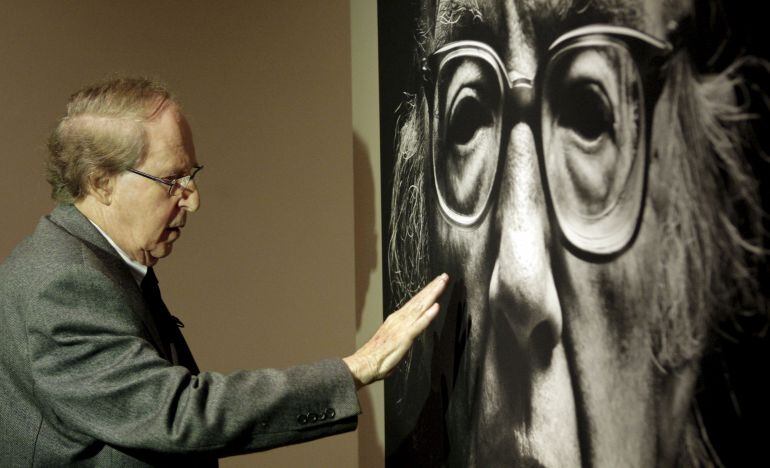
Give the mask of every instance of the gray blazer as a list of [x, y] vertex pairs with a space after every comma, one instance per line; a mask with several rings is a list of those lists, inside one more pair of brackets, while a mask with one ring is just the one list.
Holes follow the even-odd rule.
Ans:
[[111, 246], [75, 207], [63, 204], [41, 220], [33, 235], [24, 240], [0, 266], [0, 466], [89, 466], [214, 465], [217, 457], [260, 450], [304, 441], [355, 429], [360, 411], [352, 379], [343, 361], [334, 359], [282, 370], [241, 371], [226, 375], [207, 371], [194, 376], [184, 367], [172, 364], [157, 326], [144, 303], [141, 293], [127, 266]]

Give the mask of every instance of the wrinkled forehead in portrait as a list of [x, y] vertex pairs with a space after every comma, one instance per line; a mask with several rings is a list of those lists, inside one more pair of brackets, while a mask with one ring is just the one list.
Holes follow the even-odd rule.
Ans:
[[[422, 14], [424, 33], [428, 42], [426, 49], [430, 52], [449, 42], [460, 40], [475, 40], [486, 43], [498, 52], [507, 65], [519, 61], [533, 61], [544, 52], [557, 37], [570, 30], [589, 24], [601, 23], [634, 28], [656, 37], [666, 38], [671, 21], [681, 19], [689, 10], [688, 2], [681, 0], [511, 0], [507, 1], [485, 0], [443, 0], [424, 8]], [[535, 70], [521, 70], [524, 74]]]

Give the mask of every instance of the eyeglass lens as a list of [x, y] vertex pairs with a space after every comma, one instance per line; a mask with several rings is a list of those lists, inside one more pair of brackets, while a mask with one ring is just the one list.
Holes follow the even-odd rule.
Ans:
[[196, 167], [190, 175], [175, 179], [173, 184], [174, 185], [170, 186], [169, 193], [173, 195], [177, 195], [188, 189], [189, 184], [193, 181], [196, 175], [203, 167]]
[[493, 57], [483, 53], [468, 55], [459, 52], [446, 57], [439, 69], [435, 92], [435, 114], [433, 148], [435, 181], [442, 203], [457, 216], [467, 220], [469, 224], [475, 221], [484, 209], [493, 187], [500, 151], [500, 141], [502, 126], [504, 94], [501, 78], [495, 69]]
[[[641, 81], [635, 62], [626, 48], [618, 43], [590, 41], [571, 45], [556, 53], [547, 64], [541, 81], [540, 136], [548, 188], [558, 222], [567, 240], [582, 249], [598, 254], [611, 253], [623, 247], [632, 237], [641, 208], [644, 167], [644, 112]], [[471, 225], [482, 217], [492, 195], [501, 152], [506, 79], [497, 58], [482, 49], [461, 50], [446, 55], [439, 66], [434, 96], [433, 159], [435, 183], [439, 201], [448, 216], [460, 224]]]

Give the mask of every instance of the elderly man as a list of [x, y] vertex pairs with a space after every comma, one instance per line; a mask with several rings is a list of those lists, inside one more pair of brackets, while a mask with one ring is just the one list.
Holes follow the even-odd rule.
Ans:
[[737, 67], [706, 75], [692, 57], [703, 41], [690, 1], [609, 1], [441, 0], [422, 2], [418, 24], [418, 85], [402, 110], [393, 179], [389, 264], [394, 303], [405, 300], [431, 272], [446, 271], [456, 279], [447, 309], [393, 386], [389, 386], [388, 452], [393, 466], [588, 466], [619, 467], [719, 463], [692, 400], [701, 358], [715, 325], [739, 305], [752, 309], [758, 290], [751, 257], [758, 253], [759, 202], [755, 183], [742, 153], [737, 127], [744, 113], [736, 104]]
[[351, 356], [282, 370], [243, 371], [228, 375], [199, 371], [174, 319], [161, 300], [152, 265], [170, 254], [189, 213], [197, 211], [200, 197], [195, 180], [202, 168], [196, 158], [190, 127], [166, 89], [145, 79], [118, 79], [83, 89], [72, 96], [65, 115], [50, 138], [49, 180], [60, 205], [40, 222], [34, 234], [20, 244], [0, 268], [0, 327], [3, 337], [0, 347], [0, 466], [62, 466], [76, 464], [92, 466], [215, 465], [217, 457], [309, 440], [355, 428], [359, 411], [355, 390], [387, 375], [438, 311], [437, 299], [447, 280], [443, 274], [378, 330], [373, 339]]

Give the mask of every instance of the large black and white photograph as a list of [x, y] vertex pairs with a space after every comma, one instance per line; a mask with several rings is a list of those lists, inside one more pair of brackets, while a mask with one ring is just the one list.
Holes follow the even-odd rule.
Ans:
[[385, 385], [386, 465], [391, 467], [750, 466], [768, 466], [770, 339], [768, 335], [768, 147], [768, 32], [755, 3], [711, 0], [556, 0], [380, 0], [378, 5], [380, 80], [384, 311], [395, 310], [435, 276], [446, 271], [451, 279], [440, 305], [442, 311]]

